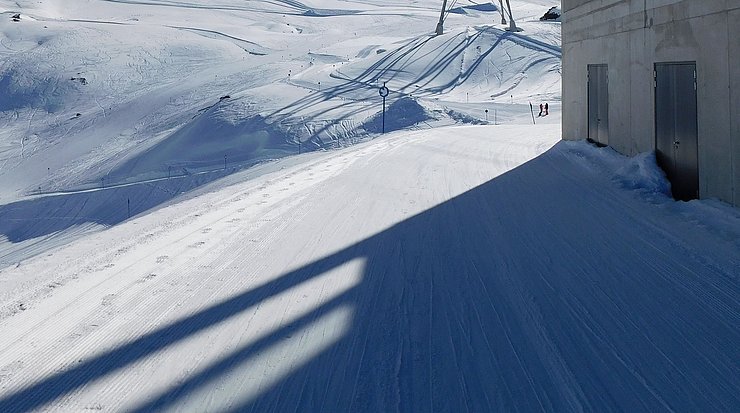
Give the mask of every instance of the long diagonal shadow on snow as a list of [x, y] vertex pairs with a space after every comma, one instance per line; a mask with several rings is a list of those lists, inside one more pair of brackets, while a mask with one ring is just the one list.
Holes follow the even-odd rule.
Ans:
[[[425, 46], [436, 37], [427, 35], [415, 38], [400, 47], [390, 52], [358, 74], [351, 78], [334, 76], [334, 78], [344, 80], [344, 83], [315, 92], [271, 113], [266, 117], [273, 118], [283, 115], [289, 115], [314, 106], [319, 103], [350, 93], [357, 93], [358, 89], [365, 89], [369, 92], [368, 97], [373, 97], [377, 94], [375, 89], [379, 81], [393, 81], [399, 73], [404, 72], [407, 66], [419, 60], [430, 60], [430, 65], [419, 73], [415, 79], [403, 84], [397, 85], [394, 92], [404, 94], [406, 90], [418, 91], [415, 85], [424, 79], [424, 85], [431, 83], [447, 69], [466, 49], [476, 39], [487, 31], [479, 30], [473, 36], [467, 37], [462, 34], [450, 37], [434, 47], [425, 51]], [[336, 107], [321, 110], [306, 119], [310, 120], [317, 118]]]
[[0, 412], [29, 411], [109, 374], [114, 373], [141, 359], [179, 342], [207, 328], [236, 316], [245, 310], [281, 292], [297, 285], [340, 264], [336, 259], [344, 255], [340, 253], [317, 261], [305, 267], [286, 274], [274, 281], [245, 292], [228, 300], [223, 301], [193, 315], [144, 335], [131, 342], [92, 358], [66, 371], [52, 376], [21, 391], [0, 398]]
[[[560, 59], [560, 48], [546, 43], [491, 27], [476, 28], [474, 34], [462, 33], [450, 36], [432, 47], [427, 46], [437, 37], [428, 35], [415, 38], [388, 53], [354, 77], [344, 76], [340, 69], [329, 76], [345, 82], [318, 91], [314, 90], [306, 96], [268, 114], [267, 118], [277, 120], [284, 116], [290, 116], [340, 97], [351, 96], [348, 101], [318, 109], [311, 114], [302, 117], [304, 122], [310, 122], [338, 109], [344, 109], [343, 115], [315, 132], [322, 133], [334, 125], [365, 111], [365, 107], [350, 108], [360, 102], [378, 99], [376, 89], [380, 82], [392, 82], [394, 95], [405, 96], [412, 94], [416, 96], [435, 95], [450, 91], [467, 80], [503, 41], [509, 41], [551, 56], [532, 61], [525, 70], [549, 59]], [[478, 55], [467, 69], [463, 70], [455, 77], [442, 84], [433, 85], [439, 78], [448, 74], [451, 66], [459, 62], [470, 46], [486, 34], [492, 35], [493, 43]], [[409, 67], [419, 61], [429, 61], [428, 65], [420, 70], [413, 78], [405, 81], [398, 81], [399, 74], [410, 72]]]
[[[655, 411], [680, 407], [689, 410], [729, 410], [740, 403], [736, 346], [719, 344], [740, 342], [740, 332], [733, 327], [740, 288], [727, 271], [738, 258], [731, 246], [711, 253], [712, 268], [692, 258], [692, 244], [675, 244], [686, 224], [671, 216], [643, 218], [645, 206], [628, 191], [605, 191], [596, 189], [612, 183], [565, 157], [561, 143], [543, 155], [461, 195], [422, 212], [364, 240], [257, 287], [159, 329], [0, 399], [0, 411], [23, 412], [38, 408], [241, 313], [255, 305], [360, 257], [366, 262], [358, 284], [263, 337], [236, 349], [136, 408], [138, 412], [188, 407], [188, 397], [222, 388], [223, 381], [243, 379], [249, 372], [241, 366], [338, 308], [351, 308], [350, 324], [336, 342], [290, 368], [287, 374], [240, 400], [238, 383], [227, 411], [487, 411], [596, 410]], [[589, 213], [584, 215], [578, 207], [588, 205]]]

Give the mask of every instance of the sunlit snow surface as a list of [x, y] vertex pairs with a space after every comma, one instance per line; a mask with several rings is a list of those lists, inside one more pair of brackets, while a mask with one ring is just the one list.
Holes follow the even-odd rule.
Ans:
[[[535, 20], [543, 5], [525, 2], [516, 10], [528, 34], [511, 34], [497, 24], [498, 8], [459, 2], [448, 16], [446, 34], [431, 37], [439, 7], [426, 2], [342, 1], [226, 1], [219, 2], [31, 0], [18, 2], [0, 1], [0, 231], [10, 242], [0, 243], [0, 266], [12, 264], [97, 229], [104, 228], [163, 205], [184, 192], [244, 169], [302, 152], [334, 149], [372, 138], [384, 130], [421, 129], [453, 124], [522, 124], [532, 122], [529, 102], [549, 101], [554, 115], [537, 119], [541, 123], [559, 123], [560, 77], [560, 26]], [[378, 87], [385, 83], [390, 90], [384, 123]]]
[[[675, 202], [652, 153], [626, 158], [609, 149], [560, 140], [560, 25], [537, 20], [553, 3], [544, 0], [512, 1], [522, 34], [505, 33], [495, 3], [456, 1], [442, 36], [430, 37], [440, 13], [435, 1], [330, 1], [0, 0], [0, 395], [0, 412], [51, 411], [367, 412], [606, 411], [737, 411], [740, 407], [739, 330], [740, 212], [718, 201]], [[532, 118], [529, 103], [550, 102], [550, 116]], [[390, 87], [383, 137], [379, 85]]]

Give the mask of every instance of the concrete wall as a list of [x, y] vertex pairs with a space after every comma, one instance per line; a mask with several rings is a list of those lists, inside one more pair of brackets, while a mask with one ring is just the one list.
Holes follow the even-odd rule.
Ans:
[[731, 173], [733, 178], [734, 188], [734, 205], [740, 205], [740, 73], [738, 73], [738, 66], [740, 66], [740, 23], [740, 10], [735, 9], [728, 14], [728, 37], [730, 40], [730, 47], [728, 52], [730, 64], [730, 82], [729, 87], [730, 91], [731, 113], [731, 141], [732, 147], [730, 150], [733, 160]]
[[655, 63], [668, 62], [697, 61], [697, 92], [699, 135], [699, 181], [701, 198], [718, 198], [740, 207], [740, 0], [563, 0], [563, 138], [576, 140], [587, 138], [587, 64], [607, 64], [609, 72], [609, 144], [622, 153], [630, 156], [655, 149], [653, 68]]

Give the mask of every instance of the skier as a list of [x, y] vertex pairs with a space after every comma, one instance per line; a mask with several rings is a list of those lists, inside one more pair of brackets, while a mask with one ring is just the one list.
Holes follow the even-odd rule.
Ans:
[[548, 103], [545, 103], [544, 106], [544, 113], [545, 111], [544, 115], [547, 116], [549, 113], [549, 108]]
[[540, 111], [539, 112], [538, 117], [541, 117], [543, 114], [544, 107], [542, 103], [539, 106]]

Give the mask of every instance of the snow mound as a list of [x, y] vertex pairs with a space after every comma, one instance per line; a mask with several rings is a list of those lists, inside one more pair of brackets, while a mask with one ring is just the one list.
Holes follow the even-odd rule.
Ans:
[[312, 8], [304, 11], [301, 15], [307, 17], [333, 17], [347, 15], [351, 15], [359, 13], [359, 11], [353, 10], [331, 9], [318, 9]]
[[561, 21], [561, 11], [559, 7], [552, 7], [539, 19], [542, 21]]
[[671, 196], [671, 189], [670, 184], [664, 172], [658, 165], [654, 151], [639, 154], [625, 161], [624, 165], [615, 171], [614, 179], [624, 188], [637, 190], [652, 193], [657, 193]]
[[290, 134], [278, 124], [268, 122], [264, 117], [258, 114], [249, 114], [249, 106], [240, 100], [232, 101], [225, 96], [217, 104], [204, 109], [189, 122], [142, 153], [128, 161], [110, 174], [111, 179], [118, 181], [145, 178], [150, 179], [175, 174], [187, 174], [204, 170], [211, 170], [228, 166], [241, 166], [296, 153], [296, 147], [291, 142]]
[[[385, 119], [385, 131], [388, 132], [404, 129], [425, 121], [434, 119], [429, 112], [414, 99], [410, 97], [404, 97], [393, 102], [386, 108]], [[382, 112], [372, 117], [364, 123], [363, 128], [370, 133], [380, 133], [383, 129], [383, 117]]]
[[462, 112], [451, 109], [443, 110], [443, 112], [452, 119], [461, 124], [482, 125], [489, 123], [479, 119], [466, 114]]
[[[3, 112], [27, 109], [54, 112], [67, 105], [77, 93], [80, 84], [70, 78], [75, 76], [80, 66], [61, 68], [57, 61], [59, 53], [55, 50], [76, 35], [65, 31], [53, 32], [45, 31], [39, 23], [22, 24], [13, 24], [9, 27], [0, 28], [0, 39], [8, 39], [13, 44], [12, 53], [0, 53], [2, 64], [0, 64], [0, 119]], [[85, 59], [92, 60], [82, 55], [79, 60]]]
[[624, 189], [633, 190], [646, 196], [658, 194], [671, 198], [670, 183], [667, 179], [662, 169], [658, 166], [654, 151], [641, 153], [633, 157], [628, 157], [616, 152], [612, 147], [598, 147], [585, 141], [562, 141], [563, 146], [568, 154], [586, 162], [581, 163], [586, 167], [597, 170], [602, 174], [609, 176], [611, 180]]
[[35, 109], [41, 109], [52, 114], [63, 107], [68, 95], [74, 92], [76, 85], [71, 81], [65, 81], [59, 78], [44, 76], [40, 76], [38, 72], [32, 70], [21, 71], [13, 68], [0, 74], [0, 112], [18, 110], [26, 108]]
[[485, 3], [483, 4], [476, 4], [468, 6], [461, 6], [455, 7], [449, 10], [448, 13], [459, 14], [468, 14], [470, 10], [482, 12], [494, 12], [498, 11], [498, 7], [491, 3]]

